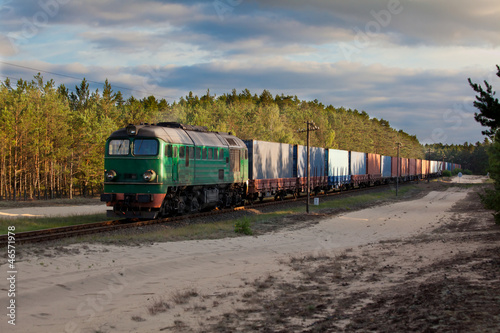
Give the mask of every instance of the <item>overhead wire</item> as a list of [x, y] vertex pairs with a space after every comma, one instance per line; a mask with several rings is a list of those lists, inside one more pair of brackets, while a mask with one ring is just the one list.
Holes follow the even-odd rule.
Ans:
[[[19, 65], [6, 62], [0, 60], [0, 64], [2, 64], [20, 68], [31, 70], [58, 76], [69, 78], [82, 81], [84, 79], [74, 76], [48, 71], [27, 66]], [[163, 98], [169, 98], [173, 99], [172, 97], [168, 96], [162, 96], [161, 94], [153, 93], [136, 89], [129, 88], [110, 84], [113, 88], [128, 90], [151, 95], [156, 96], [160, 96]], [[104, 85], [104, 82], [100, 82], [91, 80], [84, 78], [87, 82], [102, 85]]]

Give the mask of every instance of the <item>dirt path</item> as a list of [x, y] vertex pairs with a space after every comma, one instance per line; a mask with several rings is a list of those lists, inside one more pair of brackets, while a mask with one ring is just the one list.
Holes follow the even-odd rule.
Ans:
[[[214, 240], [176, 242], [137, 247], [126, 247], [91, 245], [77, 245], [57, 248], [40, 257], [35, 254], [26, 256], [18, 264], [16, 303], [18, 307], [16, 326], [8, 325], [5, 317], [0, 323], [0, 332], [91, 332], [228, 331], [297, 331], [314, 329], [320, 323], [335, 330], [349, 328], [355, 321], [356, 311], [344, 312], [333, 322], [329, 320], [334, 315], [340, 300], [360, 308], [371, 303], [379, 290], [398, 284], [396, 280], [416, 269], [418, 264], [442, 258], [450, 251], [441, 241], [413, 244], [409, 249], [402, 245], [418, 236], [420, 240], [435, 234], [435, 230], [446, 229], [458, 215], [449, 210], [466, 197], [468, 191], [454, 187], [444, 192], [432, 192], [423, 198], [346, 214], [332, 218], [326, 218], [319, 223], [307, 228], [277, 232], [261, 236]], [[1, 285], [0, 304], [5, 305], [9, 301], [5, 286]], [[7, 266], [2, 264], [0, 271], [7, 275]], [[381, 258], [387, 261], [387, 266], [379, 267]], [[373, 276], [360, 278], [371, 271]], [[292, 295], [302, 295], [298, 298], [287, 299]], [[334, 297], [331, 291], [340, 288]], [[285, 306], [293, 304], [294, 311]], [[480, 245], [474, 243], [470, 250]]]

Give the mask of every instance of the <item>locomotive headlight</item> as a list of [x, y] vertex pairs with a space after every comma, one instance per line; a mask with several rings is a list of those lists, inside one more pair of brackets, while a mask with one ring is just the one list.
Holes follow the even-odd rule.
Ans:
[[144, 180], [149, 182], [153, 181], [156, 177], [156, 175], [155, 171], [151, 170], [147, 170], [143, 175], [143, 178]]
[[111, 181], [112, 181], [116, 178], [117, 174], [114, 170], [108, 170], [105, 172], [105, 176], [106, 180]]

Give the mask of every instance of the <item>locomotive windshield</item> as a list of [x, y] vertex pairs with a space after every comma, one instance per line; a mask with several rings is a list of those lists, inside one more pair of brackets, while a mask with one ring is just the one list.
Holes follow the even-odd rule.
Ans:
[[116, 140], [111, 140], [109, 143], [109, 150], [108, 148], [109, 155], [128, 155], [129, 153], [130, 141], [127, 139], [114, 139]]
[[136, 139], [134, 142], [134, 146], [133, 151], [134, 155], [157, 155], [158, 153], [158, 141], [154, 139]]

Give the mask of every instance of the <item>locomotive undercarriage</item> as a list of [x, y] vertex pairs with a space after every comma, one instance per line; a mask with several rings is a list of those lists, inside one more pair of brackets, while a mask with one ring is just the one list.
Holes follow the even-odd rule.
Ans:
[[161, 206], [159, 213], [159, 217], [163, 217], [193, 213], [219, 208], [219, 209], [243, 205], [245, 197], [245, 190], [243, 185], [239, 184], [227, 184], [229, 185], [208, 186], [170, 187]]

